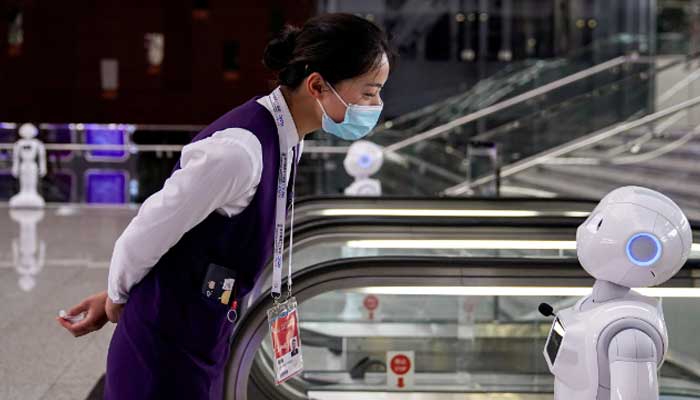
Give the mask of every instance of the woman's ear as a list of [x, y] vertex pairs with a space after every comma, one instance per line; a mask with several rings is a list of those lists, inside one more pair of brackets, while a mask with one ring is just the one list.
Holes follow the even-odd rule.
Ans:
[[313, 72], [306, 78], [305, 82], [305, 86], [308, 93], [314, 98], [318, 100], [323, 96], [323, 94], [326, 90], [325, 86], [325, 82], [322, 77], [318, 72]]

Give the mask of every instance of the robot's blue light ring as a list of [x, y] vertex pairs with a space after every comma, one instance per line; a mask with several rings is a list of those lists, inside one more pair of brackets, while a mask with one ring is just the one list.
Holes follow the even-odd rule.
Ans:
[[365, 169], [369, 168], [372, 164], [372, 158], [370, 155], [366, 154], [362, 154], [358, 160], [359, 166]]
[[[657, 262], [660, 258], [662, 254], [662, 245], [659, 239], [655, 235], [648, 233], [638, 233], [633, 236], [628, 240], [626, 248], [626, 252], [629, 260], [634, 264], [638, 266], [647, 267], [652, 265]], [[641, 237], [646, 237], [651, 239], [654, 243], [656, 247], [656, 251], [654, 255], [650, 260], [646, 261], [639, 260], [632, 255], [631, 246], [634, 241]]]

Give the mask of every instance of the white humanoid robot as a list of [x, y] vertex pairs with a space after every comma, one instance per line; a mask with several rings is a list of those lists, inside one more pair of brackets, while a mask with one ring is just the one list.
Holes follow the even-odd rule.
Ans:
[[[679, 207], [667, 197], [655, 191], [640, 187], [629, 186], [617, 189], [607, 194], [577, 231], [577, 254], [582, 267], [596, 279], [591, 295], [581, 299], [572, 307], [558, 312], [545, 345], [544, 356], [555, 378], [554, 398], [558, 400], [655, 400], [659, 399], [658, 372], [668, 349], [668, 337], [660, 300], [643, 296], [629, 288], [654, 286], [664, 283], [676, 274], [686, 261], [691, 250], [692, 236], [689, 222]], [[539, 310], [545, 314], [553, 315], [549, 306], [542, 304]]]
[[376, 173], [381, 168], [383, 161], [383, 153], [381, 147], [371, 142], [362, 140], [353, 143], [350, 147], [344, 161], [344, 166], [348, 174], [354, 177], [354, 182], [345, 189], [345, 194], [349, 196], [380, 196], [382, 191], [380, 181], [376, 179], [371, 179], [370, 176]]
[[39, 239], [37, 233], [37, 226], [44, 217], [44, 210], [40, 209], [11, 209], [9, 212], [11, 218], [20, 225], [19, 237], [12, 240], [13, 260], [15, 268], [19, 276], [18, 282], [21, 289], [27, 292], [31, 291], [36, 285], [36, 277], [43, 268], [45, 261], [46, 245], [44, 241]]
[[11, 198], [9, 202], [10, 207], [31, 208], [42, 208], [45, 204], [44, 200], [38, 193], [37, 188], [40, 176], [46, 176], [46, 152], [43, 143], [35, 138], [38, 134], [38, 130], [33, 124], [23, 124], [19, 130], [20, 139], [14, 144], [13, 155], [12, 175], [20, 180], [20, 189], [19, 193]]

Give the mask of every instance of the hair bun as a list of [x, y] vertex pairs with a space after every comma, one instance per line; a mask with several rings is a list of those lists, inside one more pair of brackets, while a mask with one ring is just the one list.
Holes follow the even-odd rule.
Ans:
[[301, 29], [287, 25], [280, 33], [277, 37], [270, 41], [264, 51], [263, 62], [266, 67], [274, 71], [279, 71], [287, 67], [293, 56], [297, 36]]

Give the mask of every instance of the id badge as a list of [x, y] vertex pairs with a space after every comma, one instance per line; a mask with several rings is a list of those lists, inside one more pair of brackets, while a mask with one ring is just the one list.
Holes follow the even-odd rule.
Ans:
[[302, 359], [297, 302], [295, 298], [291, 297], [290, 299], [268, 310], [267, 312], [272, 344], [275, 368], [275, 380], [278, 385], [297, 375], [303, 371], [303, 361]]

